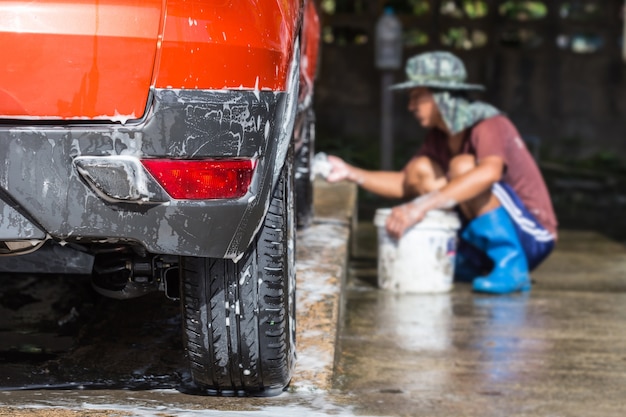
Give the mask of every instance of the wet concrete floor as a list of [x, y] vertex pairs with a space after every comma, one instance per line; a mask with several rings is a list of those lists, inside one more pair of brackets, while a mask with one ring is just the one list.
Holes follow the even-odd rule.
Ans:
[[0, 274], [0, 416], [138, 415], [142, 416], [221, 415], [352, 415], [349, 403], [342, 404], [336, 399], [330, 400], [342, 284], [345, 280], [351, 224], [355, 207], [356, 187], [345, 184], [331, 187], [316, 187], [316, 217], [311, 227], [298, 232], [296, 264], [297, 286], [297, 368], [288, 390], [280, 396], [271, 398], [229, 398], [201, 396], [191, 384], [181, 341], [181, 321], [178, 302], [168, 300], [159, 292], [135, 299], [120, 301], [101, 297], [92, 290], [89, 277], [16, 274]]
[[[307, 344], [291, 389], [276, 398], [217, 398], [200, 396], [186, 390], [188, 378], [181, 347], [178, 305], [157, 293], [127, 303], [95, 296], [86, 277], [0, 277], [0, 416], [376, 416], [624, 416], [626, 410], [626, 247], [594, 232], [563, 230], [556, 252], [533, 276], [535, 283], [531, 293], [500, 296], [474, 295], [467, 284], [457, 284], [451, 293], [434, 295], [393, 294], [376, 289], [376, 243], [372, 223], [365, 217], [353, 236], [357, 244], [348, 269], [341, 301], [341, 315], [333, 310], [336, 298], [322, 298], [336, 290], [341, 272], [331, 269], [344, 255], [336, 244], [347, 236], [331, 232], [342, 225], [327, 221], [321, 236], [304, 237], [318, 241], [310, 251], [328, 251], [322, 275], [335, 280], [316, 284], [321, 290], [304, 300], [304, 314], [339, 323], [336, 344], [333, 335], [313, 325], [304, 336]], [[314, 265], [300, 265], [302, 277], [314, 273]], [[312, 306], [315, 301], [332, 306], [325, 312]], [[332, 374], [310, 372], [330, 365]], [[326, 362], [334, 356], [334, 366]]]
[[[626, 251], [624, 246], [591, 232], [563, 231], [557, 252], [533, 276], [535, 283], [531, 293], [502, 296], [486, 296], [472, 293], [468, 284], [457, 284], [450, 294], [428, 295], [397, 295], [377, 290], [371, 247], [361, 251], [352, 265], [352, 279], [345, 294], [346, 303], [344, 321], [340, 333], [340, 354], [335, 368], [336, 389], [362, 399], [363, 403], [354, 411], [374, 415], [419, 416], [623, 416], [626, 412]], [[361, 233], [373, 234], [373, 230], [366, 224]]]
[[349, 295], [347, 323], [341, 338], [341, 356], [337, 365], [337, 388], [365, 399], [357, 411], [373, 415], [436, 416], [623, 416], [625, 411], [626, 356], [624, 330], [624, 295], [610, 294], [560, 293], [552, 291], [537, 291], [531, 296], [514, 296], [494, 298], [477, 297], [461, 288], [449, 296], [394, 296], [369, 291]]

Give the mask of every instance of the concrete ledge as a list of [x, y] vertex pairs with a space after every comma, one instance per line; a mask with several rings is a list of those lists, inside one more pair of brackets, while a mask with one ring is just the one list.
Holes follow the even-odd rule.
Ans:
[[314, 187], [314, 200], [315, 214], [312, 226], [298, 232], [296, 245], [297, 315], [297, 352], [298, 358], [291, 388], [295, 390], [328, 390], [331, 386], [342, 289], [345, 281], [349, 251], [349, 244], [356, 218], [356, 204], [357, 190], [355, 185], [347, 183], [331, 184], [321, 181], [316, 181]]

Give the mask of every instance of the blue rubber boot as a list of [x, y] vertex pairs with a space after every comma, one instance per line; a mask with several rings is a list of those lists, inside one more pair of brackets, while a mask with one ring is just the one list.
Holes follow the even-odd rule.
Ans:
[[507, 212], [502, 206], [472, 220], [463, 232], [461, 237], [488, 255], [494, 262], [494, 267], [488, 275], [476, 278], [473, 282], [474, 291], [501, 294], [530, 290], [531, 285], [527, 261], [515, 228]]
[[471, 262], [471, 259], [467, 257], [464, 253], [457, 252], [455, 262], [454, 276], [454, 280], [460, 282], [471, 282], [478, 277], [484, 273], [484, 272]]
[[493, 261], [483, 252], [461, 238], [458, 241], [457, 249], [455, 259], [454, 280], [458, 282], [472, 282], [480, 276], [484, 275], [493, 269]]

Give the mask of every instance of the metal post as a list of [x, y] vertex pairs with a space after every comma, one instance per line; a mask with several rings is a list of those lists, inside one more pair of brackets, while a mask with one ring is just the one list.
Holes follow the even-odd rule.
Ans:
[[392, 92], [389, 90], [393, 83], [393, 71], [401, 68], [402, 58], [402, 24], [395, 14], [392, 8], [386, 7], [382, 16], [380, 16], [376, 24], [376, 58], [375, 62], [376, 66], [381, 72], [381, 115], [380, 156], [380, 169], [388, 171], [392, 170], [393, 166], [393, 105]]
[[622, 10], [622, 17], [623, 29], [622, 48], [623, 48], [622, 53], [623, 61], [626, 62], [626, 0], [624, 2], [624, 4]]
[[393, 150], [394, 146], [393, 139], [393, 100], [392, 93], [389, 89], [393, 83], [393, 72], [389, 71], [383, 71], [381, 78], [381, 125], [380, 160], [380, 169], [388, 171], [393, 169]]

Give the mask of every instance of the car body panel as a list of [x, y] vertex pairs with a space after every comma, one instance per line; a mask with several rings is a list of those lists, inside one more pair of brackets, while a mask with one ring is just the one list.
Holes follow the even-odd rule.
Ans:
[[81, 0], [70, 2], [46, 0], [29, 2], [0, 2], [0, 41], [3, 62], [0, 68], [0, 117], [36, 119], [87, 119], [128, 120], [142, 117], [147, 105], [153, 74], [162, 14], [162, 0], [114, 1]]
[[5, 201], [0, 200], [0, 240], [6, 241], [10, 241], [28, 239], [35, 239], [39, 240], [43, 239], [47, 236], [44, 231], [38, 227], [30, 220], [22, 214], [12, 205]]
[[81, 0], [69, 3], [56, 0], [42, 0], [33, 2], [0, 2], [0, 42], [3, 52], [3, 64], [0, 68], [0, 117], [6, 118], [125, 121], [142, 117], [148, 104], [150, 88], [199, 89], [239, 89], [284, 91], [298, 28], [302, 1], [266, 1], [261, 7], [256, 0], [207, 1], [163, 0], [135, 1], [105, 0]]
[[299, 103], [303, 106], [309, 106], [312, 99], [314, 82], [317, 74], [319, 59], [319, 52], [321, 28], [321, 23], [314, 2], [310, 1], [305, 5], [305, 16], [302, 29], [302, 55], [300, 73], [300, 98]]
[[[231, 92], [217, 92], [210, 90], [155, 90], [152, 114], [141, 123], [122, 125], [85, 125], [37, 127], [21, 126], [0, 129], [0, 158], [6, 162], [0, 173], [0, 189], [13, 199], [23, 213], [56, 240], [118, 242], [140, 242], [152, 253], [235, 258], [246, 249], [266, 209], [265, 204], [272, 186], [279, 140], [271, 140], [281, 134], [287, 99], [286, 93], [237, 91]], [[146, 189], [160, 190], [154, 200], [119, 203], [108, 201], [99, 196], [80, 174], [74, 161], [85, 155], [96, 157], [154, 158], [159, 156], [204, 158], [225, 157], [257, 158], [258, 162], [249, 192], [241, 199], [203, 201], [163, 199], [166, 194], [153, 179], [146, 185]], [[143, 176], [149, 180], [151, 176], [145, 171]]]
[[[125, 245], [150, 254], [239, 259], [254, 239], [268, 208], [270, 195], [281, 170], [292, 138], [296, 111], [300, 109], [298, 91], [304, 77], [299, 51], [305, 39], [314, 39], [301, 30], [305, 2], [301, 0], [267, 0], [200, 1], [196, 0], [106, 1], [84, 0], [70, 3], [44, 0], [32, 2], [1, 2], [0, 49], [14, 54], [0, 73], [0, 159], [5, 163], [0, 173], [0, 207], [7, 214], [0, 224], [1, 241], [49, 240], [91, 253], [94, 245]], [[256, 161], [249, 190], [242, 198], [205, 200], [179, 200], [171, 198], [140, 162], [149, 158], [201, 159], [246, 158]], [[59, 23], [64, 9], [67, 13], [64, 26]], [[134, 23], [141, 28], [120, 28]]]
[[167, 1], [167, 12], [155, 86], [161, 88], [242, 89], [285, 91], [289, 68], [300, 21], [302, 1], [271, 1], [245, 0], [214, 1], [208, 8], [205, 1]]

